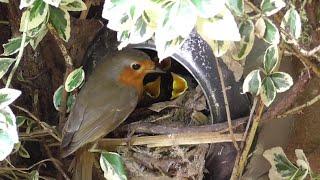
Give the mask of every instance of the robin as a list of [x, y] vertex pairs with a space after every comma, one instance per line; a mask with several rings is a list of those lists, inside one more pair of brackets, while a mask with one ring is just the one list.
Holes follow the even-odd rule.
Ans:
[[76, 151], [75, 160], [75, 166], [73, 179], [82, 180], [80, 179], [88, 180], [92, 178], [92, 167], [94, 160], [93, 154], [88, 151], [90, 143], [95, 142], [112, 131], [122, 123], [130, 114], [135, 108], [139, 100], [143, 93], [143, 80], [146, 74], [156, 72], [161, 72], [156, 67], [154, 62], [144, 53], [140, 51], [131, 49], [127, 49], [116, 53], [112, 55], [107, 55], [103, 60], [96, 68], [78, 95], [74, 106], [64, 127], [61, 148], [62, 157], [66, 157]]

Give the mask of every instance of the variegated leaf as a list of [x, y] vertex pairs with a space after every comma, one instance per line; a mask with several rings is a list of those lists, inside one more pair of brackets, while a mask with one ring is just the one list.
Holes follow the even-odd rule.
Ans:
[[[9, 42], [5, 44], [3, 44], [4, 53], [1, 55], [6, 56], [12, 55], [18, 52], [20, 48], [22, 40], [22, 39], [21, 35], [20, 37], [16, 37], [16, 38], [9, 39]], [[25, 48], [28, 44], [30, 40], [31, 39], [27, 37], [25, 42], [24, 46]]]
[[172, 40], [168, 41], [165, 40], [160, 37], [159, 39], [158, 34], [156, 34], [155, 37], [155, 43], [158, 54], [159, 59], [161, 60], [165, 59], [165, 58], [170, 56], [174, 53], [180, 49], [185, 40], [184, 38], [180, 36]]
[[276, 89], [274, 84], [271, 78], [269, 77], [265, 77], [265, 79], [263, 80], [261, 89], [260, 94], [262, 102], [268, 107], [270, 106], [270, 105], [274, 100], [276, 96]]
[[63, 4], [61, 3], [60, 7], [68, 11], [80, 11], [87, 10], [86, 4], [81, 0], [73, 0], [66, 4]]
[[242, 16], [244, 12], [244, 0], [227, 0], [227, 6], [238, 16]]
[[199, 16], [205, 18], [213, 17], [214, 16], [222, 11], [225, 7], [226, 0], [190, 0], [192, 4], [193, 4], [196, 9]]
[[261, 81], [260, 70], [258, 69], [250, 72], [245, 79], [243, 85], [243, 93], [249, 92], [250, 93], [254, 96], [257, 96], [259, 94], [261, 87]]
[[285, 34], [281, 33], [283, 39], [288, 43], [293, 43], [300, 37], [301, 33], [301, 19], [299, 13], [294, 9], [296, 8], [290, 8], [286, 13], [283, 18], [280, 27], [291, 37], [287, 37]]
[[53, 7], [54, 6], [50, 6], [50, 15], [49, 22], [50, 22], [57, 32], [60, 38], [67, 42], [69, 40], [70, 36], [70, 16], [68, 12], [66, 10]]
[[241, 60], [245, 58], [250, 52], [253, 46], [254, 42], [254, 37], [255, 39], [254, 32], [254, 25], [252, 21], [250, 20], [248, 20], [240, 23], [239, 30], [241, 35], [241, 39], [240, 42], [234, 42], [236, 43], [237, 51], [238, 49], [237, 54], [233, 55], [233, 58], [236, 60]]
[[16, 59], [10, 58], [0, 58], [0, 80], [8, 70], [11, 65], [15, 60]]
[[275, 69], [277, 66], [279, 61], [279, 57], [278, 48], [276, 45], [271, 45], [273, 46], [268, 47], [265, 52], [264, 57], [263, 65], [265, 70], [267, 74], [271, 74]]
[[104, 173], [104, 177], [107, 179], [126, 180], [127, 180], [124, 163], [119, 154], [111, 152], [102, 152], [100, 158], [100, 166]]
[[272, 21], [267, 18], [264, 18], [265, 28], [266, 26], [263, 38], [265, 41], [271, 44], [278, 44], [280, 41], [280, 37], [278, 29]]
[[276, 88], [276, 91], [279, 93], [287, 91], [293, 84], [293, 80], [291, 76], [289, 74], [282, 72], [275, 72], [277, 73], [272, 73], [270, 76]]
[[[34, 0], [21, 0], [20, 3], [20, 4], [19, 8], [22, 9], [26, 7], [28, 7], [34, 3], [36, 1]], [[0, 1], [1, 3], [1, 0]]]
[[264, 0], [261, 2], [261, 6], [260, 6], [263, 13], [268, 16], [272, 15], [276, 13], [284, 7], [285, 7], [286, 4], [285, 3], [283, 0]]

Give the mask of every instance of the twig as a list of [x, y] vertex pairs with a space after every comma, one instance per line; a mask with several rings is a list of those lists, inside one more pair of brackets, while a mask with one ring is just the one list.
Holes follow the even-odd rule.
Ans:
[[305, 108], [312, 105], [313, 104], [319, 101], [320, 99], [320, 94], [318, 95], [309, 101], [304, 104], [294, 108], [290, 110], [289, 110], [283, 114], [278, 116], [277, 117], [277, 118], [281, 118], [285, 117], [290, 114], [292, 114], [298, 112], [304, 108]]
[[[62, 40], [60, 39], [52, 25], [48, 24], [48, 28], [50, 32], [53, 36], [56, 41], [59, 48], [63, 56], [65, 61], [66, 71], [64, 77], [64, 83], [66, 80], [68, 75], [72, 72], [73, 68], [73, 63], [72, 59], [68, 53], [68, 52]], [[65, 120], [67, 108], [67, 98], [68, 94], [64, 88], [63, 88], [61, 100], [60, 113], [59, 123], [59, 127], [60, 131], [62, 129], [66, 119]]]
[[[12, 80], [14, 74], [17, 69], [22, 58], [25, 46], [26, 39], [27, 35], [28, 25], [29, 25], [29, 21], [27, 20], [25, 23], [25, 25], [23, 31], [22, 38], [19, 50], [19, 52], [16, 58], [16, 61], [13, 68], [12, 69], [9, 75], [7, 80], [6, 85], [5, 87], [7, 88], [9, 87]], [[29, 19], [29, 14], [31, 13], [27, 12], [26, 13], [26, 19]]]
[[9, 25], [9, 21], [2, 21], [1, 19], [0, 24]]
[[253, 115], [255, 111], [258, 100], [258, 97], [254, 97], [253, 105], [250, 111], [250, 113], [249, 120], [248, 120], [246, 128], [244, 134], [243, 138], [243, 142], [242, 142], [240, 147], [242, 148], [247, 137], [247, 132], [248, 134], [249, 129], [253, 116]]
[[246, 164], [248, 155], [250, 150], [256, 133], [261, 117], [264, 107], [264, 105], [261, 99], [258, 107], [258, 111], [256, 116], [254, 120], [253, 121], [252, 126], [249, 133], [245, 146], [241, 155], [239, 159], [239, 163], [235, 164], [235, 166], [233, 170], [232, 175], [230, 179], [238, 179], [241, 177]]
[[230, 110], [229, 108], [228, 99], [226, 94], [226, 90], [223, 76], [221, 68], [219, 62], [218, 58], [217, 57], [216, 62], [217, 68], [219, 76], [222, 89], [224, 100], [226, 113], [227, 115], [227, 120], [229, 128], [229, 132], [233, 143], [237, 151], [239, 151], [239, 149], [238, 145], [234, 136], [231, 120]]
[[[44, 148], [45, 148], [47, 154], [51, 160], [53, 164], [56, 168], [63, 176], [66, 180], [70, 180], [70, 178], [69, 178], [61, 167], [61, 164], [60, 166], [61, 162], [56, 159], [52, 156], [52, 154], [50, 150], [46, 144], [44, 144]], [[59, 161], [60, 163], [60, 164], [58, 164]]]
[[[136, 122], [138, 123], [134, 123], [126, 125], [118, 129], [117, 131], [123, 132], [128, 131], [133, 131], [136, 133], [158, 134], [171, 134], [186, 133], [207, 132], [220, 132], [220, 134], [222, 130], [224, 132], [229, 129], [228, 128], [228, 122], [209, 125], [197, 126], [190, 126], [186, 127], [178, 126], [160, 125], [153, 123], [146, 123]], [[235, 128], [243, 124], [247, 121], [248, 117], [244, 117], [234, 120], [232, 120], [232, 128]]]
[[81, 12], [79, 20], [80, 19], [86, 19], [87, 15], [92, 4], [91, 0], [85, 0], [85, 2], [87, 9]]
[[35, 121], [45, 130], [55, 139], [59, 142], [61, 142], [61, 138], [58, 137], [51, 128], [52, 127], [49, 127], [34, 115], [29, 111], [22, 107], [15, 105], [11, 105], [14, 107], [26, 113], [27, 114]]
[[[168, 146], [189, 145], [196, 144], [211, 143], [232, 142], [232, 139], [231, 139], [229, 134], [222, 134], [214, 132], [198, 132], [196, 133], [185, 133], [165, 135], [151, 136], [136, 137], [126, 138], [105, 138], [100, 141], [99, 142], [99, 147], [103, 147], [108, 148], [116, 146], [124, 146], [128, 144], [133, 145], [147, 145], [147, 147], [161, 147]], [[243, 134], [234, 134], [234, 137], [236, 141], [241, 141], [242, 139]]]

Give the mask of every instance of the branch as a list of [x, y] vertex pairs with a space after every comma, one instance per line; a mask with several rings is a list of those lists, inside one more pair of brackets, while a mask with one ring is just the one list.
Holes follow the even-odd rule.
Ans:
[[240, 150], [236, 141], [236, 137], [235, 139], [234, 135], [231, 120], [230, 110], [228, 102], [224, 80], [221, 68], [218, 59], [216, 59], [216, 63], [219, 76], [222, 89], [222, 91], [224, 99], [225, 107], [227, 118], [227, 120], [229, 128], [229, 132], [231, 136], [231, 138], [236, 150], [238, 151]]
[[[9, 87], [12, 80], [14, 74], [17, 69], [22, 58], [25, 46], [26, 39], [27, 35], [28, 25], [29, 25], [29, 21], [27, 20], [23, 30], [22, 38], [19, 50], [19, 52], [16, 58], [16, 61], [13, 68], [12, 69], [7, 80], [6, 85], [5, 87], [7, 88]], [[29, 18], [30, 13], [28, 11], [26, 14], [26, 19], [30, 19]]]
[[237, 160], [239, 160], [239, 163], [235, 162], [235, 165], [233, 170], [232, 175], [230, 179], [240, 179], [240, 178], [242, 175], [244, 169], [247, 162], [247, 159], [253, 142], [258, 126], [261, 119], [262, 111], [263, 113], [264, 105], [261, 99], [258, 107], [258, 111], [256, 116], [254, 120], [247, 139], [245, 145], [245, 146], [241, 155]]
[[281, 115], [277, 116], [277, 118], [283, 118], [287, 116], [288, 115], [298, 112], [304, 108], [305, 108], [312, 105], [320, 100], [320, 94], [318, 95], [309, 101], [304, 104], [294, 108], [290, 110], [289, 110]]
[[[149, 136], [138, 137], [126, 138], [105, 138], [99, 141], [99, 147], [104, 148], [108, 148], [116, 146], [124, 146], [128, 144], [133, 145], [147, 145], [147, 147], [161, 147], [168, 146], [189, 145], [198, 144], [211, 143], [232, 142], [232, 139], [230, 138], [230, 134], [222, 134], [215, 132], [198, 132], [196, 133], [189, 133], [171, 134], [167, 135]], [[243, 134], [234, 134], [234, 137], [236, 141], [241, 141], [242, 139]]]
[[29, 111], [24, 108], [21, 107], [16, 105], [11, 105], [14, 107], [26, 113], [27, 114], [35, 121], [46, 131], [55, 139], [59, 142], [61, 142], [61, 138], [57, 136], [54, 132], [51, 127], [48, 127], [46, 123], [44, 123]]
[[[57, 33], [50, 23], [49, 25], [48, 23], [48, 28], [50, 32], [53, 36], [56, 41], [59, 48], [64, 58], [65, 62], [66, 70], [63, 83], [65, 83], [66, 80], [68, 75], [72, 72], [73, 68], [73, 63], [72, 59], [68, 53], [63, 41], [60, 39]], [[63, 88], [61, 100], [60, 113], [59, 123], [59, 127], [60, 131], [62, 129], [66, 119], [65, 120], [67, 108], [67, 100], [68, 94], [65, 89], [66, 88]]]

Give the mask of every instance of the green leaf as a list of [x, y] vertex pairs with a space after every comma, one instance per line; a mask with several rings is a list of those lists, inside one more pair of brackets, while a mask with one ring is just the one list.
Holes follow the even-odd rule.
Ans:
[[238, 27], [233, 16], [230, 11], [226, 8], [225, 7], [224, 11], [215, 16], [216, 17], [206, 19], [202, 18], [198, 18], [196, 27], [197, 31], [202, 38], [206, 41], [208, 42], [213, 40], [226, 41], [240, 41], [241, 37], [239, 32]]
[[184, 38], [187, 38], [194, 27], [196, 23], [197, 17], [196, 12], [192, 6], [190, 6], [190, 2], [188, 1], [174, 1], [164, 9], [166, 10], [163, 15], [164, 17], [163, 21], [158, 29], [156, 33], [158, 37], [159, 37], [167, 41], [171, 40], [180, 36]]
[[237, 54], [236, 54], [232, 56], [235, 60], [240, 60], [245, 58], [250, 52], [253, 46], [255, 37], [254, 34], [254, 25], [252, 21], [250, 20], [248, 20], [241, 23], [239, 27], [239, 31], [241, 35], [241, 39], [240, 42], [235, 42], [236, 44], [237, 50], [238, 48]]
[[28, 152], [24, 147], [24, 146], [21, 145], [18, 152], [19, 156], [23, 157], [24, 158], [30, 158], [30, 154]]
[[30, 118], [28, 118], [24, 116], [16, 116], [16, 123], [17, 127], [21, 127], [25, 122], [25, 121], [29, 119]]
[[274, 84], [271, 78], [269, 77], [265, 77], [265, 78], [262, 83], [261, 92], [260, 91], [261, 98], [264, 104], [268, 107], [270, 106], [270, 105], [274, 100], [276, 96], [276, 89]]
[[68, 92], [70, 92], [74, 90], [78, 87], [83, 83], [85, 77], [85, 73], [83, 69], [82, 68], [81, 66], [80, 68], [73, 70], [68, 76], [65, 83], [65, 90]]
[[180, 36], [172, 40], [168, 41], [166, 41], [160, 37], [158, 37], [158, 34], [156, 34], [155, 39], [155, 43], [158, 54], [159, 59], [162, 60], [166, 58], [167, 57], [171, 56], [171, 55], [179, 50], [185, 41], [185, 39], [184, 38]]
[[307, 178], [306, 177], [310, 171], [311, 174], [311, 168], [307, 158], [302, 149], [296, 149], [295, 152], [297, 159], [297, 166], [301, 168], [299, 169], [304, 169], [306, 170], [304, 175], [301, 176], [301, 179]]
[[[5, 44], [3, 44], [4, 52], [2, 55], [5, 56], [9, 56], [14, 54], [18, 52], [21, 45], [22, 37], [20, 36], [15, 38], [9, 39], [9, 42]], [[27, 37], [25, 42], [25, 46], [24, 46], [25, 48], [28, 44], [30, 40], [31, 39]]]
[[49, 21], [55, 29], [57, 32], [60, 38], [67, 42], [69, 40], [70, 36], [70, 16], [68, 12], [66, 10], [57, 8], [50, 6], [50, 16]]
[[293, 80], [291, 76], [289, 74], [282, 72], [277, 72], [270, 75], [270, 76], [276, 88], [276, 91], [279, 93], [287, 91], [293, 84]]
[[254, 96], [257, 96], [259, 94], [262, 82], [261, 84], [261, 81], [260, 70], [258, 69], [250, 72], [246, 77], [243, 84], [243, 93], [249, 92], [250, 93]]
[[214, 16], [223, 10], [225, 7], [226, 0], [191, 0], [192, 3], [196, 9], [199, 16], [205, 18], [213, 17]]
[[268, 160], [271, 165], [271, 169], [269, 171], [269, 178], [272, 179], [288, 179], [293, 180], [304, 179], [304, 178], [308, 172], [308, 170], [301, 167], [298, 167], [291, 163], [286, 156], [281, 147], [274, 147], [274, 148], [267, 150], [263, 153], [263, 156]]
[[216, 56], [214, 57], [220, 57], [224, 55], [228, 50], [230, 47], [230, 42], [228, 41], [214, 41], [216, 40], [207, 42], [210, 46], [212, 50], [214, 55]]
[[[22, 8], [31, 6], [34, 2], [36, 0], [21, 0], [20, 3], [20, 4], [19, 8], [22, 9]], [[1, 3], [1, 0], [0, 1]]]
[[29, 179], [32, 180], [39, 180], [39, 172], [36, 170], [35, 170], [31, 171], [31, 173], [29, 175]]
[[59, 5], [61, 1], [62, 0], [42, 0], [45, 2], [48, 4], [49, 4], [55, 7], [59, 7]]
[[268, 16], [272, 15], [276, 13], [286, 5], [284, 1], [282, 0], [264, 0], [261, 2], [261, 6], [260, 6], [263, 13]]
[[281, 33], [282, 36], [284, 40], [288, 43], [292, 43], [300, 37], [301, 33], [301, 19], [299, 14], [293, 7], [287, 11], [282, 20], [280, 27], [284, 30], [286, 31], [286, 33], [291, 37], [287, 37], [285, 34]]
[[227, 5], [231, 10], [232, 11], [238, 16], [242, 16], [244, 13], [244, 1], [242, 0], [227, 0]]
[[81, 0], [74, 0], [67, 3], [68, 4], [63, 4], [61, 3], [60, 7], [68, 11], [80, 11], [87, 10], [86, 4]]
[[267, 74], [269, 74], [273, 72], [277, 66], [279, 61], [279, 57], [278, 48], [276, 45], [272, 45], [266, 49], [264, 56], [264, 62], [263, 60], [264, 70], [265, 70]]
[[[57, 111], [60, 111], [61, 102], [62, 96], [62, 92], [64, 87], [61, 85], [54, 93], [53, 100], [54, 106]], [[73, 106], [75, 102], [76, 97], [75, 96], [75, 95], [69, 93], [68, 95], [67, 102], [67, 112], [71, 112], [70, 111]]]
[[37, 35], [33, 37], [30, 41], [30, 44], [34, 50], [36, 49], [39, 44], [46, 35], [48, 31], [48, 30], [47, 26], [43, 26], [42, 30], [41, 28], [40, 30], [37, 34]]
[[102, 152], [100, 158], [100, 165], [104, 173], [104, 177], [107, 179], [112, 179], [125, 180], [127, 179], [124, 165], [123, 160], [122, 160], [120, 155], [116, 153], [110, 152]]
[[146, 21], [147, 18], [144, 18], [144, 16], [146, 16], [148, 17], [146, 13], [144, 11], [143, 15], [138, 18], [130, 32], [130, 37], [129, 42], [133, 44], [141, 43], [149, 39], [153, 36], [154, 32], [154, 30], [148, 26], [148, 24]]
[[18, 134], [16, 126], [16, 122], [14, 114], [8, 106], [5, 107], [0, 109], [0, 156], [0, 161], [4, 160], [11, 152], [13, 150], [14, 144], [19, 142], [18, 139]]
[[273, 23], [272, 21], [267, 18], [264, 18], [265, 28], [266, 26], [265, 32], [263, 38], [265, 41], [271, 44], [278, 44], [280, 40], [280, 37], [278, 29]]
[[0, 109], [1, 109], [9, 105], [10, 104], [15, 100], [21, 95], [21, 91], [14, 89], [7, 88], [3, 88], [1, 89], [0, 90]]
[[[20, 28], [21, 33], [25, 28], [26, 22], [29, 21], [28, 24], [28, 29], [26, 30], [30, 30], [33, 29], [37, 27], [45, 21], [46, 21], [49, 9], [49, 5], [44, 2], [41, 0], [36, 0], [33, 4], [30, 10], [28, 10], [29, 12], [25, 11], [24, 11], [21, 19]], [[28, 13], [30, 12], [29, 17], [29, 19], [25, 19], [27, 13]]]
[[0, 80], [8, 70], [11, 65], [15, 60], [16, 59], [10, 58], [0, 58]]

